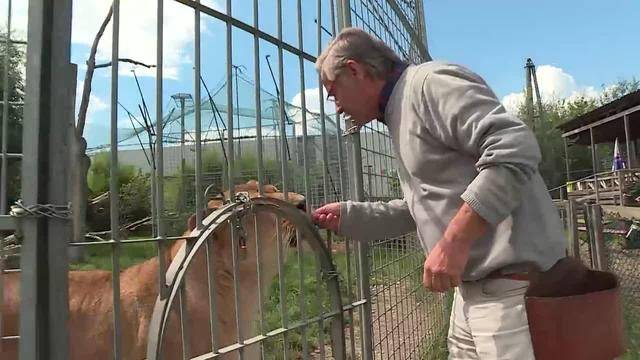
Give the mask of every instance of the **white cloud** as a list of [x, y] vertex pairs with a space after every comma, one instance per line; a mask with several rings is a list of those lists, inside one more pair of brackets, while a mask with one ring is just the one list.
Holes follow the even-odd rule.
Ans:
[[[27, 35], [28, 1], [14, 1], [12, 3], [12, 20], [11, 26], [13, 38], [20, 40], [26, 40]], [[8, 0], [0, 0], [0, 17], [1, 21], [0, 26], [4, 32], [7, 27], [7, 20]]]
[[[562, 69], [558, 67], [550, 65], [542, 65], [537, 67], [536, 73], [540, 92], [543, 102], [564, 99], [574, 99], [580, 97], [597, 97], [600, 93], [592, 86], [579, 86], [573, 76]], [[506, 109], [511, 112], [516, 112], [519, 105], [523, 103], [525, 99], [524, 92], [515, 92], [507, 95], [502, 98], [502, 102]]]
[[[156, 64], [157, 0], [120, 0], [120, 27], [119, 58], [130, 58], [148, 64]], [[173, 1], [164, 2], [163, 41], [163, 77], [177, 79], [180, 65], [191, 62], [190, 55], [194, 38], [194, 10], [188, 7]], [[96, 0], [86, 1], [74, 1], [72, 31], [72, 39], [73, 43], [91, 46], [95, 36], [107, 13], [111, 2], [110, 0]], [[107, 27], [98, 47], [97, 58], [98, 62], [111, 60], [113, 18]], [[136, 73], [141, 76], [155, 76], [156, 69], [147, 69], [143, 67], [136, 67]], [[129, 74], [133, 65], [120, 63], [120, 74]], [[214, 0], [207, 0], [203, 3], [218, 9]], [[201, 21], [201, 31], [206, 32], [205, 23]]]
[[[320, 99], [319, 88], [305, 89], [305, 102], [307, 110], [318, 113], [320, 112]], [[324, 99], [324, 110], [326, 114], [332, 114], [336, 112], [335, 105], [333, 102]], [[292, 98], [291, 103], [296, 106], [301, 107], [302, 99], [302, 93], [298, 93]], [[326, 91], [324, 94], [326, 95]]]
[[[320, 97], [319, 88], [312, 88], [308, 89], [305, 89], [305, 103], [307, 111], [308, 111], [320, 114]], [[320, 126], [316, 123], [311, 123], [311, 119], [307, 115], [307, 134], [312, 135], [320, 135]], [[328, 101], [323, 98], [325, 116], [335, 114], [336, 111], [334, 102]], [[302, 134], [302, 117], [301, 113], [297, 113], [293, 120], [296, 123], [295, 130], [297, 134]], [[302, 108], [302, 93], [298, 93], [291, 99], [291, 104]]]

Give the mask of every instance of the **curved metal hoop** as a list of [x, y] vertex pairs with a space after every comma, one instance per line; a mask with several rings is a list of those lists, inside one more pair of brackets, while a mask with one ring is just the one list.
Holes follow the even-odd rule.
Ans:
[[[198, 237], [188, 254], [184, 245], [180, 250], [167, 271], [165, 289], [158, 294], [149, 328], [147, 350], [147, 359], [154, 360], [161, 358], [161, 349], [166, 327], [170, 312], [171, 306], [178, 296], [180, 287], [183, 283], [186, 272], [195, 255], [205, 242], [208, 237], [221, 225], [235, 216], [243, 216], [238, 212], [247, 207], [256, 212], [271, 212], [291, 222], [302, 235], [303, 240], [311, 247], [320, 262], [321, 271], [330, 297], [332, 312], [321, 316], [331, 319], [330, 334], [334, 359], [341, 360], [346, 358], [346, 348], [344, 334], [344, 319], [338, 275], [329, 251], [324, 244], [316, 229], [305, 214], [292, 205], [284, 201], [270, 198], [254, 198], [248, 203], [232, 202], [211, 213], [203, 222], [204, 227], [198, 236], [198, 230], [194, 230], [191, 235]], [[222, 354], [209, 353], [213, 359]]]

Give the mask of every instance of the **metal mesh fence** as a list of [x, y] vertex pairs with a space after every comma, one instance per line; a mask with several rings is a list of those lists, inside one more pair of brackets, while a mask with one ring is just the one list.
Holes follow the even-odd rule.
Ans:
[[[103, 116], [92, 120], [103, 125], [86, 136], [94, 167], [90, 170], [87, 213], [76, 216], [88, 234], [72, 239], [43, 233], [29, 239], [40, 245], [56, 240], [55, 252], [23, 252], [28, 261], [14, 266], [44, 263], [43, 258], [57, 254], [48, 268], [37, 268], [38, 274], [21, 283], [34, 294], [45, 288], [69, 285], [69, 299], [61, 295], [50, 301], [45, 294], [19, 305], [12, 298], [14, 308], [33, 309], [42, 305], [53, 316], [67, 317], [62, 303], [67, 300], [72, 336], [68, 336], [63, 321], [55, 322], [51, 335], [53, 352], [79, 358], [83, 333], [77, 333], [78, 304], [72, 300], [89, 287], [77, 279], [101, 275], [105, 285], [99, 291], [105, 307], [88, 307], [94, 318], [109, 324], [95, 345], [116, 358], [143, 353], [145, 344], [132, 344], [129, 323], [130, 291], [151, 283], [162, 291], [168, 265], [164, 254], [186, 230], [188, 217], [196, 212], [203, 188], [210, 185], [215, 191], [258, 178], [277, 187], [305, 195], [308, 208], [354, 197], [354, 178], [364, 176], [364, 191], [369, 201], [388, 200], [401, 196], [394, 166], [390, 139], [383, 124], [373, 122], [362, 131], [363, 169], [353, 169], [354, 153], [348, 137], [342, 137], [343, 119], [331, 113], [313, 65], [316, 56], [338, 30], [337, 20], [345, 14], [340, 1], [255, 1], [247, 7], [208, 1], [168, 0], [139, 5], [151, 10], [153, 35], [145, 39], [136, 38], [141, 32], [129, 31], [128, 24], [149, 19], [135, 19], [137, 2], [107, 1], [94, 8], [96, 29], [112, 2], [115, 8], [107, 32], [113, 41], [103, 38], [98, 60], [111, 69], [94, 79], [92, 96], [102, 96]], [[339, 274], [322, 273], [311, 250], [299, 248], [290, 251], [287, 262], [278, 255], [277, 276], [266, 279], [271, 295], [264, 302], [264, 326], [251, 335], [241, 334], [227, 351], [237, 355], [248, 335], [261, 346], [263, 358], [332, 357], [328, 324], [335, 315], [327, 304], [326, 276], [340, 276], [347, 358], [367, 358], [367, 341], [374, 344], [376, 358], [433, 358], [438, 351], [445, 327], [443, 297], [424, 292], [420, 279], [424, 254], [414, 235], [359, 245], [323, 231], [322, 235]], [[422, 3], [418, 1], [361, 1], [351, 1], [351, 24], [365, 28], [389, 43], [403, 58], [417, 63], [427, 58]], [[96, 31], [71, 22], [71, 9], [86, 9], [88, 2], [65, 0], [55, 4], [59, 21], [53, 22], [40, 2], [31, 11], [43, 15], [29, 20], [35, 33], [52, 24], [60, 28], [52, 59], [71, 73], [55, 73], [57, 95], [71, 103], [76, 85], [88, 68], [67, 69], [71, 35], [66, 32]], [[3, 90], [3, 115], [2, 152], [2, 206], [19, 199], [22, 103], [14, 95], [25, 93], [22, 88], [10, 94]], [[177, 302], [180, 324], [171, 333], [171, 341], [182, 341], [182, 357], [189, 358], [190, 329], [188, 299]], [[33, 128], [27, 141], [32, 163], [68, 164], [70, 157], [63, 145], [58, 152], [33, 154], [39, 129]], [[171, 16], [193, 20], [191, 41], [186, 49], [172, 49]], [[135, 59], [160, 66], [150, 70], [118, 63], [132, 51], [129, 44], [156, 45], [155, 55]], [[172, 51], [184, 51], [185, 65], [180, 74], [194, 80], [181, 83], [169, 64]], [[66, 101], [41, 100], [57, 106], [56, 121], [73, 119], [77, 113]], [[21, 347], [28, 348], [43, 317], [23, 322], [30, 327], [21, 330]], [[66, 178], [50, 176], [58, 191], [53, 198], [71, 197], [81, 190], [77, 182], [63, 195]], [[0, 258], [17, 252], [20, 238], [14, 237], [2, 242]], [[9, 334], [0, 325], [0, 334], [18, 348], [18, 323], [14, 323]], [[138, 311], [148, 317], [156, 295], [150, 290]], [[47, 48], [38, 37], [30, 50], [34, 56], [47, 57]], [[209, 150], [218, 158], [210, 168], [195, 165]], [[13, 220], [3, 212], [2, 224], [7, 236], [14, 231]], [[87, 58], [74, 47], [71, 61], [85, 63]], [[31, 86], [34, 95], [51, 85], [44, 81]], [[145, 280], [140, 274], [140, 263], [153, 270]], [[236, 161], [233, 175], [226, 174], [224, 165]], [[208, 42], [200, 36], [227, 34]], [[368, 264], [359, 256], [368, 245]], [[38, 192], [33, 186], [23, 189], [23, 195]], [[210, 91], [206, 82], [221, 80]], [[61, 254], [68, 250], [72, 256], [69, 262]], [[374, 329], [372, 339], [365, 336], [368, 328]], [[70, 230], [69, 222], [54, 225]], [[60, 129], [55, 139], [67, 139]], [[36, 62], [26, 68], [41, 70]], [[372, 314], [363, 310], [371, 302]], [[51, 269], [57, 276], [44, 276]]]
[[[627, 347], [627, 351], [621, 359], [637, 359], [640, 355], [640, 305], [640, 246], [640, 238], [632, 221], [615, 216], [602, 216], [600, 223], [592, 225], [586, 220], [587, 212], [584, 205], [575, 205], [576, 217], [576, 228], [572, 230], [565, 204], [559, 208], [567, 234], [576, 230], [578, 250], [577, 254], [584, 264], [595, 269], [599, 268], [598, 259], [603, 257], [607, 260], [602, 262], [603, 269], [614, 273], [618, 278], [622, 296], [624, 323], [624, 329]], [[598, 250], [598, 246], [590, 234], [591, 230], [601, 232], [604, 244], [602, 254]], [[589, 229], [590, 226], [596, 226], [598, 229]]]

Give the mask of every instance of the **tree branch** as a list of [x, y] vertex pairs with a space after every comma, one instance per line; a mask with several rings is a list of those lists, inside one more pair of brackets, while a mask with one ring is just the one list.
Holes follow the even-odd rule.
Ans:
[[[118, 61], [121, 62], [131, 63], [132, 64], [146, 67], [147, 68], [153, 68], [156, 66], [154, 65], [150, 65], [134, 60], [127, 58], [119, 58]], [[101, 68], [108, 67], [112, 65], [112, 61], [102, 64], [95, 65], [95, 69]]]
[[86, 118], [90, 96], [92, 80], [95, 68], [95, 58], [99, 42], [107, 26], [111, 19], [113, 12], [113, 4], [109, 9], [109, 10], [94, 39], [88, 60], [87, 61], [87, 69], [83, 86], [83, 90], [81, 102], [78, 115], [78, 119], [76, 127], [76, 134], [77, 138], [82, 137], [86, 121]]

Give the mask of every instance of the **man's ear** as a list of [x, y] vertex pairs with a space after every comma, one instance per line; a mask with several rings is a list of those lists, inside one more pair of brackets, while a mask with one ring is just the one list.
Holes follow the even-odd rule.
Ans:
[[353, 60], [349, 59], [346, 63], [346, 67], [348, 72], [354, 77], [362, 77], [365, 75], [364, 70], [361, 64]]

